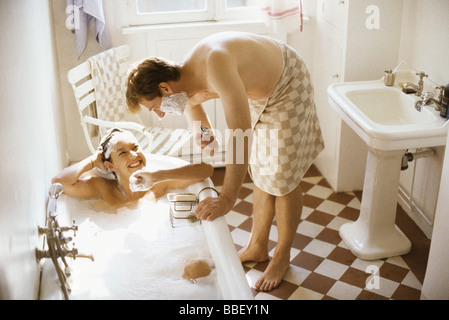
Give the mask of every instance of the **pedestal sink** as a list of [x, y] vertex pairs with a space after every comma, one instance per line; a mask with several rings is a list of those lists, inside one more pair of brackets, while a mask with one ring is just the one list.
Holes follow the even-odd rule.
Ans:
[[389, 87], [385, 86], [383, 80], [373, 81], [336, 83], [328, 87], [329, 102], [331, 106], [337, 113], [363, 140], [368, 146], [368, 153], [360, 215], [357, 221], [342, 225], [340, 229], [340, 235], [353, 254], [362, 259], [371, 260], [405, 254], [411, 250], [411, 242], [395, 224], [401, 163], [402, 157], [407, 149], [445, 145], [447, 136], [448, 124], [432, 106], [425, 106], [420, 113], [415, 108], [415, 104], [419, 97], [404, 94], [398, 86]]

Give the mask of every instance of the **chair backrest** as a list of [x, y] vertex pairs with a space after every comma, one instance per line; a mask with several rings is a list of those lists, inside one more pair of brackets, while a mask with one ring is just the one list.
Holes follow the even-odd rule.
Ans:
[[[102, 136], [108, 128], [117, 127], [132, 131], [144, 150], [151, 153], [179, 156], [179, 152], [184, 144], [191, 138], [191, 131], [183, 129], [175, 129], [151, 127], [149, 131], [142, 123], [139, 116], [132, 115], [125, 111], [124, 87], [125, 83], [121, 84], [121, 80], [125, 80], [130, 63], [128, 59], [130, 52], [129, 46], [125, 45], [113, 48], [92, 57], [87, 61], [72, 69], [68, 73], [68, 80], [73, 89], [81, 120], [81, 124], [89, 149], [94, 153]], [[98, 72], [98, 66], [102, 67], [106, 72]], [[118, 59], [118, 68], [117, 61], [110, 61], [114, 59]], [[107, 83], [106, 88], [101, 84]]]
[[[106, 128], [111, 126], [104, 123], [100, 121], [130, 121], [135, 119], [131, 115], [126, 119], [112, 119], [104, 118], [104, 114], [99, 114], [99, 102], [102, 98], [95, 88], [95, 83], [93, 77], [93, 70], [89, 60], [68, 71], [68, 80], [72, 87], [80, 115], [82, 128], [89, 147], [93, 153], [96, 149], [95, 145], [100, 141], [101, 137], [104, 133]], [[124, 45], [113, 49], [118, 60], [120, 70], [119, 71], [122, 75], [126, 75], [130, 63], [128, 59], [130, 55], [130, 49], [128, 45]]]
[[[87, 61], [72, 69], [68, 73], [68, 82], [72, 85], [74, 92], [75, 97], [78, 105], [78, 109], [82, 112], [85, 108], [91, 104], [96, 101], [96, 96], [93, 83], [92, 76], [92, 71], [90, 65], [88, 61]], [[128, 45], [123, 45], [123, 46], [116, 48], [120, 66], [121, 72], [126, 73], [128, 69], [130, 64], [127, 59], [130, 54], [130, 49]]]

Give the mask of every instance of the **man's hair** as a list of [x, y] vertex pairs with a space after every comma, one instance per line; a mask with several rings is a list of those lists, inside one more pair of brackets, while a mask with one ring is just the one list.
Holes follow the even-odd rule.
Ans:
[[163, 59], [154, 57], [145, 60], [136, 67], [131, 69], [128, 75], [126, 97], [128, 109], [131, 113], [137, 113], [140, 109], [139, 102], [141, 99], [152, 100], [163, 95], [158, 87], [161, 82], [176, 81], [180, 80], [180, 66]]

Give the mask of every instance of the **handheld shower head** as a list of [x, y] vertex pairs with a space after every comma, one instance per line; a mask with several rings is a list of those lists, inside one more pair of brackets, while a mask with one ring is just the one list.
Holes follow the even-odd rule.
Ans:
[[62, 184], [58, 183], [55, 183], [51, 185], [49, 192], [50, 197], [53, 198], [57, 199], [62, 192], [63, 192], [63, 188]]

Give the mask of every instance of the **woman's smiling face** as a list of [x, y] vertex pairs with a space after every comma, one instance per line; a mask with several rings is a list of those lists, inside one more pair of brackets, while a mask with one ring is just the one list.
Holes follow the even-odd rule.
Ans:
[[110, 156], [112, 167], [109, 169], [113, 171], [118, 171], [122, 176], [124, 175], [129, 176], [134, 172], [143, 168], [146, 166], [146, 159], [142, 149], [134, 135], [127, 131], [122, 132], [116, 132], [110, 141], [110, 148], [112, 148]]

